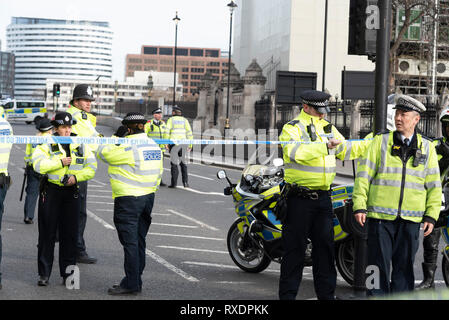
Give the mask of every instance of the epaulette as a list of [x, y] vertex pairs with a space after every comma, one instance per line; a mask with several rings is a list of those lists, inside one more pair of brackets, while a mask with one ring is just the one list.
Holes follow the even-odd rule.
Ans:
[[390, 130], [387, 129], [387, 130], [382, 131], [374, 135], [381, 135], [390, 133]]
[[421, 134], [422, 138], [431, 142], [435, 141], [433, 140], [437, 140], [439, 139], [434, 139], [432, 138]]
[[293, 120], [289, 122], [288, 123], [288, 124], [294, 126], [301, 121], [297, 120]]

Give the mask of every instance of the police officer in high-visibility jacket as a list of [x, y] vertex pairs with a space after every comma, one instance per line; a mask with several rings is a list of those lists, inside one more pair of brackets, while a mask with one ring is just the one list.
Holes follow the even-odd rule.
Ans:
[[[4, 210], [4, 202], [6, 194], [11, 182], [10, 176], [8, 174], [8, 165], [12, 144], [3, 143], [5, 144], [0, 144], [0, 265], [1, 267], [2, 251], [2, 241], [1, 230], [2, 218]], [[13, 134], [12, 128], [8, 121], [2, 116], [0, 118], [0, 136], [8, 136]], [[2, 289], [2, 275], [0, 269], [0, 289]], [[0, 110], [0, 114], [1, 112], [4, 110]]]
[[114, 136], [148, 140], [148, 144], [132, 145], [128, 144], [114, 145], [101, 145], [97, 152], [97, 156], [109, 165], [108, 172], [114, 200], [114, 222], [120, 242], [124, 249], [124, 260], [125, 276], [120, 283], [112, 286], [107, 293], [111, 295], [134, 295], [142, 291], [142, 281], [141, 277], [145, 267], [146, 249], [146, 238], [151, 222], [151, 213], [153, 206], [156, 192], [160, 183], [163, 170], [162, 152], [157, 144], [144, 133], [144, 126], [146, 121], [143, 115], [139, 113], [127, 113], [122, 122], [123, 126], [118, 129]]
[[[87, 145], [54, 143], [56, 144], [42, 144], [36, 147], [32, 155], [33, 170], [45, 176], [41, 179], [38, 212], [38, 227], [39, 231], [38, 246], [38, 271], [39, 275], [38, 286], [48, 286], [53, 263], [56, 232], [59, 231], [59, 262], [60, 274], [64, 282], [70, 274], [66, 271], [68, 266], [76, 265], [78, 225], [80, 202], [78, 186], [79, 182], [85, 181], [94, 178], [97, 166], [95, 155]], [[70, 137], [72, 125], [76, 122], [68, 112], [58, 112], [51, 122], [55, 128], [55, 136]]]
[[[37, 144], [27, 144], [24, 159], [26, 167], [25, 166], [26, 182], [26, 194], [24, 206], [24, 223], [29, 224], [33, 224], [35, 208], [39, 193], [39, 186], [41, 175], [35, 171], [34, 171], [32, 163], [32, 154], [37, 146]], [[48, 136], [52, 135], [53, 126], [48, 118], [44, 118], [37, 122], [36, 127], [38, 131], [37, 136]]]
[[419, 244], [419, 238], [420, 224], [423, 223], [424, 237], [428, 236], [432, 232], [434, 224], [438, 218], [441, 204], [441, 188], [440, 175], [437, 156], [434, 145], [415, 130], [420, 118], [420, 113], [426, 110], [422, 103], [408, 96], [398, 94], [395, 105], [396, 112], [395, 119], [396, 131], [376, 135], [367, 150], [366, 157], [360, 161], [355, 182], [353, 196], [353, 208], [356, 221], [363, 226], [367, 223], [368, 235], [368, 265], [377, 266], [379, 273], [379, 288], [368, 289], [368, 295], [380, 295], [413, 290], [415, 281], [413, 268], [414, 260]]
[[[434, 280], [437, 267], [437, 262], [439, 247], [439, 241], [441, 234], [441, 228], [434, 228], [430, 235], [429, 235], [423, 239], [423, 259], [422, 268], [424, 277], [423, 281], [414, 288], [418, 290], [426, 289], [435, 287]], [[449, 159], [449, 108], [445, 108], [441, 113], [439, 119], [441, 123], [443, 137], [433, 141], [437, 153], [440, 172], [440, 180], [443, 186], [448, 183]]]
[[[161, 140], [166, 138], [166, 124], [162, 119], [162, 108], [158, 108], [152, 111], [153, 119], [150, 120], [146, 123], [144, 128], [145, 132], [149, 138], [155, 139], [159, 139]], [[160, 147], [162, 151], [163, 154], [167, 146], [165, 144], [159, 144]], [[165, 185], [161, 179], [160, 187], [161, 186], [165, 186]]]
[[[72, 128], [72, 132], [81, 137], [95, 137], [102, 136], [96, 129], [96, 117], [91, 112], [91, 103], [95, 100], [91, 86], [84, 84], [79, 84], [74, 88], [72, 100], [70, 102], [70, 106], [66, 111], [71, 114], [76, 123]], [[87, 191], [88, 185], [87, 180], [83, 182], [79, 183], [79, 193], [81, 200], [77, 248], [77, 263], [95, 264], [98, 260], [87, 253], [85, 241], [84, 237], [84, 233], [87, 221]], [[96, 145], [90, 145], [89, 147], [95, 151], [98, 146]]]
[[[177, 165], [179, 164], [181, 168], [182, 180], [184, 187], [189, 187], [188, 180], [188, 175], [186, 161], [186, 153], [190, 152], [192, 148], [191, 143], [188, 147], [185, 145], [179, 145], [171, 144], [169, 146], [171, 166], [171, 184], [168, 188], [176, 188], [179, 173]], [[173, 109], [173, 116], [167, 120], [166, 138], [172, 140], [192, 140], [193, 138], [192, 130], [188, 120], [182, 116], [182, 111], [180, 107], [174, 106]]]
[[313, 270], [315, 289], [318, 299], [335, 299], [334, 293], [336, 285], [336, 277], [334, 247], [333, 210], [330, 195], [330, 188], [336, 174], [336, 157], [342, 160], [358, 158], [364, 151], [366, 146], [371, 141], [352, 142], [346, 141], [336, 128], [324, 119], [325, 114], [330, 111], [328, 104], [329, 94], [309, 89], [301, 94], [303, 107], [299, 116], [285, 125], [278, 141], [293, 142], [300, 142], [296, 144], [284, 144], [283, 149], [283, 155], [285, 166], [285, 180], [291, 188], [287, 200], [287, 213], [283, 220], [283, 238], [284, 255], [282, 259], [279, 289], [279, 298], [283, 300], [295, 299], [302, 277], [307, 238], [311, 238], [313, 249]]

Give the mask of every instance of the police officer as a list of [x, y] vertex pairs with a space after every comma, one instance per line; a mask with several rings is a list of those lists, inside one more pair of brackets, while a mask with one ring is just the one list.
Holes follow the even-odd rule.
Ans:
[[291, 187], [287, 200], [287, 214], [283, 219], [283, 243], [284, 253], [281, 264], [281, 270], [279, 286], [279, 299], [292, 300], [296, 298], [302, 276], [307, 240], [310, 236], [312, 243], [313, 272], [315, 289], [318, 299], [335, 299], [334, 293], [336, 285], [336, 277], [334, 247], [333, 210], [330, 195], [330, 188], [336, 174], [336, 157], [342, 160], [358, 158], [364, 151], [366, 146], [370, 141], [351, 142], [345, 140], [335, 127], [324, 119], [325, 114], [330, 111], [328, 104], [329, 94], [312, 89], [301, 94], [303, 107], [299, 116], [285, 125], [278, 141], [296, 141], [301, 143], [295, 144], [284, 144], [283, 149], [283, 155], [285, 166], [285, 181]]
[[[97, 167], [96, 159], [88, 145], [64, 144], [42, 144], [36, 147], [32, 155], [33, 170], [45, 176], [41, 179], [38, 213], [38, 227], [39, 231], [38, 248], [38, 260], [39, 286], [47, 286], [52, 269], [56, 232], [59, 231], [59, 260], [60, 274], [64, 281], [69, 274], [66, 273], [66, 268], [71, 265], [76, 265], [76, 248], [80, 202], [78, 187], [78, 183], [93, 178]], [[58, 112], [51, 122], [55, 128], [55, 136], [72, 136], [72, 125], [76, 122], [68, 112]]]
[[[12, 144], [0, 144], [0, 265], [1, 267], [2, 251], [2, 245], [1, 228], [2, 218], [4, 210], [4, 202], [6, 194], [11, 182], [10, 176], [8, 174], [8, 165]], [[1, 117], [0, 118], [0, 135], [12, 135], [13, 131], [11, 126], [8, 121], [4, 117], [4, 111], [2, 107], [0, 110]], [[1, 270], [0, 273], [0, 289], [2, 289], [1, 278]]]
[[[70, 102], [70, 106], [66, 111], [71, 114], [76, 123], [72, 128], [73, 133], [74, 133], [81, 137], [95, 137], [102, 136], [96, 129], [96, 117], [91, 114], [91, 103], [95, 100], [91, 86], [84, 84], [79, 84], [74, 88], [72, 100]], [[96, 258], [90, 256], [87, 252], [84, 237], [84, 233], [87, 221], [87, 191], [88, 185], [87, 181], [79, 182], [79, 193], [81, 200], [79, 223], [79, 230], [77, 246], [78, 253], [77, 256], [77, 262], [80, 263], [93, 264], [97, 262]], [[89, 146], [95, 151], [98, 146], [94, 145]]]
[[120, 283], [109, 288], [108, 295], [133, 295], [142, 291], [142, 281], [141, 277], [145, 267], [146, 249], [146, 238], [151, 222], [151, 214], [157, 189], [161, 180], [163, 169], [162, 151], [154, 141], [148, 138], [144, 131], [145, 119], [141, 113], [127, 113], [122, 122], [123, 126], [118, 129], [115, 135], [121, 137], [141, 139], [148, 139], [148, 144], [134, 145], [123, 144], [119, 145], [101, 145], [98, 150], [98, 157], [110, 165], [108, 170], [114, 201], [114, 221], [120, 242], [123, 246], [124, 252], [124, 260], [125, 276]]
[[[192, 146], [191, 144], [187, 147], [184, 145], [177, 145], [171, 144], [169, 146], [171, 166], [171, 184], [168, 188], [176, 188], [179, 173], [178, 168], [178, 163], [181, 168], [182, 180], [184, 187], [189, 187], [188, 180], [188, 175], [186, 161], [186, 154], [192, 150]], [[167, 122], [166, 137], [170, 140], [183, 140], [185, 139], [192, 140], [193, 138], [192, 130], [188, 120], [182, 116], [182, 109], [177, 106], [173, 107], [172, 115]]]
[[[409, 96], [397, 95], [395, 106], [395, 121], [396, 131], [376, 135], [367, 150], [366, 157], [361, 161], [357, 171], [353, 196], [353, 208], [356, 220], [362, 227], [367, 222], [368, 236], [368, 265], [378, 266], [381, 287], [368, 290], [368, 295], [382, 295], [395, 292], [410, 291], [414, 289], [414, 273], [413, 268], [414, 260], [419, 244], [418, 238], [421, 223], [423, 223], [424, 234], [425, 238], [432, 232], [434, 224], [438, 218], [441, 204], [441, 187], [437, 156], [434, 145], [415, 130], [420, 118], [420, 113], [426, 110], [423, 104]], [[390, 277], [390, 262], [392, 266]]]
[[[144, 127], [145, 132], [149, 138], [156, 139], [165, 139], [166, 135], [166, 125], [164, 121], [162, 119], [162, 110], [161, 108], [157, 108], [152, 111], [153, 119], [149, 120], [145, 125], [145, 129]], [[159, 145], [163, 153], [164, 153], [166, 146], [167, 145], [161, 144]], [[166, 186], [161, 180], [160, 186]]]
[[[32, 164], [32, 154], [36, 148], [37, 144], [27, 144], [25, 154], [24, 160], [26, 165], [25, 171], [27, 184], [26, 187], [26, 194], [24, 206], [24, 224], [33, 224], [34, 215], [36, 203], [39, 193], [39, 184], [41, 175], [34, 171]], [[36, 127], [38, 131], [37, 136], [43, 136], [52, 135], [53, 126], [48, 118], [44, 118], [37, 122]]]
[[[431, 288], [435, 288], [434, 281], [435, 273], [437, 268], [437, 264], [439, 240], [441, 235], [441, 228], [434, 228], [432, 232], [428, 236], [423, 238], [423, 254], [424, 262], [422, 263], [422, 267], [424, 278], [422, 282], [417, 285], [415, 289], [419, 290]], [[439, 119], [442, 126], [442, 131], [443, 137], [439, 139], [434, 140], [434, 143], [438, 157], [438, 161], [440, 172], [440, 180], [443, 186], [447, 181], [447, 174], [449, 167], [449, 143], [448, 139], [449, 135], [449, 108], [445, 108], [441, 113]]]

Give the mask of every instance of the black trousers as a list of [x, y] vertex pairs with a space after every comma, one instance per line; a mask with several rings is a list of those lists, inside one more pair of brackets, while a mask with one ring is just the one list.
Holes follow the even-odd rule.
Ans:
[[87, 221], [87, 204], [86, 206], [87, 198], [87, 194], [88, 182], [84, 181], [78, 183], [79, 187], [80, 206], [79, 217], [79, 222], [77, 242], [77, 254], [80, 255], [86, 254], [86, 247], [84, 237], [84, 233]]
[[124, 261], [125, 277], [120, 281], [120, 286], [127, 289], [135, 291], [141, 290], [142, 286], [142, 282], [141, 277], [145, 267], [146, 255], [146, 238], [151, 222], [151, 214], [154, 202], [155, 195], [153, 193], [146, 195], [137, 197], [129, 196], [118, 197], [114, 199], [114, 223], [116, 227], [119, 239], [124, 249]]
[[295, 300], [302, 278], [304, 263], [304, 256], [308, 237], [312, 242], [313, 275], [315, 292], [319, 300], [333, 299], [336, 286], [335, 252], [334, 245], [333, 214], [333, 210], [330, 195], [326, 192], [322, 192], [317, 200], [306, 199], [298, 197], [290, 197], [287, 201], [287, 217], [283, 229], [282, 239], [284, 250], [284, 255], [281, 264], [281, 270], [279, 286], [279, 298], [282, 300]]
[[[415, 256], [419, 245], [419, 234], [420, 224], [398, 218], [392, 221], [368, 218], [368, 265], [377, 266], [379, 269], [379, 288], [375, 288], [367, 291], [369, 296], [375, 296], [398, 292], [411, 291], [414, 289], [414, 272], [413, 268]], [[392, 267], [390, 280], [390, 263]]]
[[65, 277], [70, 274], [66, 273], [66, 268], [71, 265], [76, 265], [76, 257], [77, 251], [76, 247], [78, 232], [78, 224], [80, 205], [79, 197], [77, 193], [76, 187], [60, 187], [49, 182], [45, 196], [39, 195], [38, 216], [38, 229], [39, 233], [38, 242], [38, 272], [40, 276], [50, 277], [54, 258], [54, 252], [56, 233], [59, 232], [59, 260], [60, 276]]
[[178, 164], [181, 168], [182, 182], [184, 183], [188, 183], [188, 175], [186, 161], [185, 157], [187, 152], [186, 153], [187, 146], [183, 145], [169, 145], [170, 156], [171, 166], [171, 185], [176, 187], [179, 173], [178, 168]]

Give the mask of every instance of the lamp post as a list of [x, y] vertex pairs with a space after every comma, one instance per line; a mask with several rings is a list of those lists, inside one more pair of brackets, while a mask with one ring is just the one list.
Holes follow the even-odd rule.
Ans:
[[231, 0], [231, 2], [227, 4], [228, 9], [229, 7], [230, 13], [230, 27], [229, 48], [228, 67], [228, 71], [227, 92], [227, 99], [226, 114], [225, 127], [224, 125], [225, 131], [225, 137], [226, 135], [226, 130], [230, 128], [229, 111], [230, 89], [230, 79], [231, 59], [232, 37], [232, 25], [233, 13], [237, 5], [234, 1], [235, 0]]
[[153, 78], [151, 74], [150, 74], [148, 78], [148, 83], [147, 81], [148, 89], [148, 102], [147, 107], [148, 105], [147, 114], [149, 115], [151, 110], [150, 109], [150, 102], [151, 94], [153, 87]]
[[117, 97], [118, 93], [118, 80], [115, 80], [114, 83], [114, 108], [113, 112], [116, 112]]
[[177, 58], [177, 40], [178, 28], [178, 24], [181, 19], [178, 17], [178, 13], [176, 10], [176, 14], [175, 18], [173, 18], [174, 23], [175, 21], [175, 39], [174, 58], [174, 71], [173, 90], [173, 107], [175, 106], [176, 96], [176, 78]]
[[103, 76], [99, 75], [96, 79], [95, 81], [97, 81], [97, 111], [99, 115], [100, 113], [100, 103], [99, 99], [100, 89], [99, 79]]

